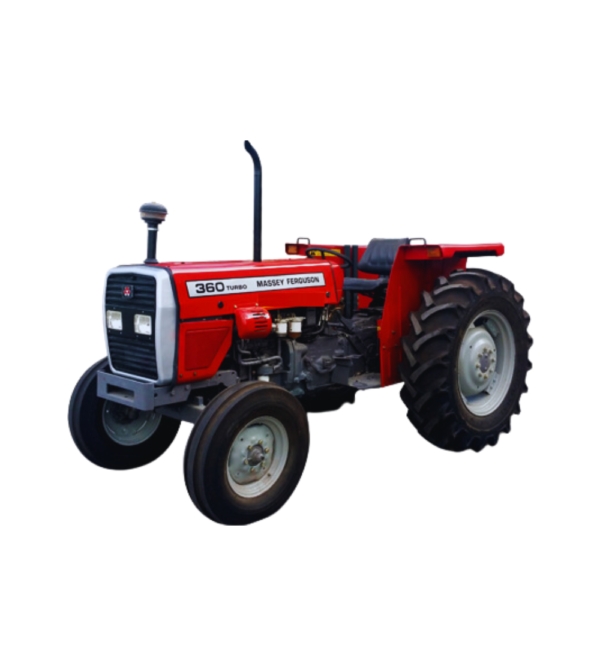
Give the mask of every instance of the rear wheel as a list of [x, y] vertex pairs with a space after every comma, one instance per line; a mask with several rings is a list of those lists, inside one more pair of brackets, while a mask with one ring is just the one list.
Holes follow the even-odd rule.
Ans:
[[487, 445], [496, 445], [501, 432], [509, 432], [511, 415], [520, 413], [519, 399], [527, 389], [525, 378], [531, 366], [527, 353], [533, 341], [527, 332], [530, 317], [523, 307], [523, 299], [509, 280], [490, 272], [475, 269], [455, 272], [447, 278], [439, 278], [432, 293], [424, 292], [421, 310], [411, 313], [411, 333], [403, 339], [403, 355], [400, 368], [404, 385], [400, 394], [408, 409], [408, 417], [423, 437], [439, 447], [454, 451], [470, 449], [478, 451]]
[[292, 494], [302, 475], [308, 454], [309, 434], [306, 414], [298, 400], [287, 391], [277, 386], [259, 382], [248, 382], [228, 388], [211, 401], [190, 435], [184, 459], [184, 472], [187, 489], [193, 502], [202, 513], [216, 522], [233, 525], [248, 524], [270, 516], [282, 507]]
[[108, 368], [107, 360], [103, 359], [88, 370], [82, 377], [73, 392], [69, 408], [69, 425], [74, 442], [85, 457], [96, 465], [111, 469], [131, 469], [150, 463], [164, 453], [175, 438], [181, 422], [149, 411], [142, 411], [123, 405], [97, 398], [97, 372]]

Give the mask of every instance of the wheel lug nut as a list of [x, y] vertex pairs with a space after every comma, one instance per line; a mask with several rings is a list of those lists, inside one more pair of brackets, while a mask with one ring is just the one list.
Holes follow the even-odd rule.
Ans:
[[258, 443], [260, 445], [264, 444], [263, 443], [263, 440], [259, 440]]
[[249, 463], [247, 459], [244, 460], [244, 465], [249, 465]]
[[248, 450], [251, 450], [252, 448], [251, 444], [250, 446], [249, 444], [247, 447]]
[[263, 461], [261, 464], [262, 469], [265, 469], [266, 467], [266, 465]]
[[252, 472], [250, 473], [255, 473], [256, 471], [256, 470], [253, 466], [250, 471]]
[[269, 453], [270, 449], [268, 447], [264, 449], [265, 454]]

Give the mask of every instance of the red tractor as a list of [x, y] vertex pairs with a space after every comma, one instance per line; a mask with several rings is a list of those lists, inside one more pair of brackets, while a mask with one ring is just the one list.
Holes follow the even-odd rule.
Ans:
[[511, 416], [518, 412], [529, 363], [528, 313], [523, 309], [523, 298], [508, 279], [485, 270], [466, 268], [467, 257], [502, 256], [504, 245], [430, 245], [422, 239], [372, 239], [368, 245], [314, 245], [305, 239], [285, 246], [290, 259], [261, 260], [262, 170], [257, 152], [247, 141], [245, 145], [255, 164], [254, 261], [178, 262], [161, 263], [155, 259], [157, 232], [168, 211], [160, 204], [144, 204], [139, 213], [148, 226], [148, 257], [143, 264], [118, 267], [108, 272], [104, 301], [107, 356], [83, 374], [70, 399], [69, 424], [75, 444], [88, 460], [107, 469], [132, 469], [157, 459], [175, 439], [181, 420], [195, 424], [185, 451], [184, 472], [188, 492], [200, 512], [223, 524], [248, 524], [273, 514], [288, 500], [300, 479], [309, 453], [308, 411], [332, 411], [355, 398], [356, 392], [404, 382], [400, 394], [412, 423], [426, 440], [448, 451], [480, 450], [497, 442], [501, 432], [509, 433]]

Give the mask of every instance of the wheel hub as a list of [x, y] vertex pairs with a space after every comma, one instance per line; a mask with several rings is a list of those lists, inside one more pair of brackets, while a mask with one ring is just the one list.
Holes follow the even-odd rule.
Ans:
[[501, 403], [508, 391], [514, 371], [516, 353], [513, 332], [507, 319], [501, 312], [490, 310], [480, 313], [471, 323], [463, 337], [458, 358], [458, 383], [463, 400], [470, 411], [479, 416], [484, 416], [494, 411]]
[[254, 466], [258, 465], [264, 461], [266, 456], [262, 445], [258, 444], [251, 448], [250, 452], [247, 457], [248, 463], [250, 466]]
[[230, 452], [228, 470], [234, 482], [241, 485], [249, 484], [257, 481], [267, 474], [272, 461], [272, 449], [274, 442], [273, 431], [265, 424], [254, 424], [243, 429], [234, 442]]
[[467, 398], [485, 390], [492, 382], [496, 364], [496, 347], [491, 333], [482, 325], [468, 330], [462, 342], [459, 358], [459, 383], [462, 394]]
[[491, 364], [494, 363], [494, 359], [492, 355], [493, 351], [486, 348], [484, 348], [482, 356], [480, 359], [480, 369], [481, 373], [487, 373], [490, 368]]
[[102, 420], [104, 428], [109, 437], [118, 444], [125, 446], [132, 446], [140, 444], [148, 440], [156, 431], [161, 421], [161, 416], [155, 412], [149, 411], [141, 411], [131, 407], [106, 400], [102, 410]]
[[265, 492], [275, 483], [283, 471], [288, 456], [289, 440], [286, 429], [281, 422], [273, 417], [265, 416], [248, 423], [239, 433], [231, 445], [227, 465], [227, 477], [230, 485], [235, 493], [243, 497], [255, 497]]

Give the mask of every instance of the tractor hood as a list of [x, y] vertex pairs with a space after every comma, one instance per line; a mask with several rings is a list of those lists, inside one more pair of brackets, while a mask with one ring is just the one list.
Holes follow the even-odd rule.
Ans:
[[158, 264], [172, 273], [178, 300], [181, 320], [228, 315], [234, 314], [237, 308], [259, 305], [268, 309], [290, 309], [304, 307], [322, 307], [329, 303], [336, 304], [342, 297], [343, 271], [337, 264], [325, 260], [307, 259], [283, 259], [258, 262], [246, 261], [231, 261], [190, 263], [176, 262]]

